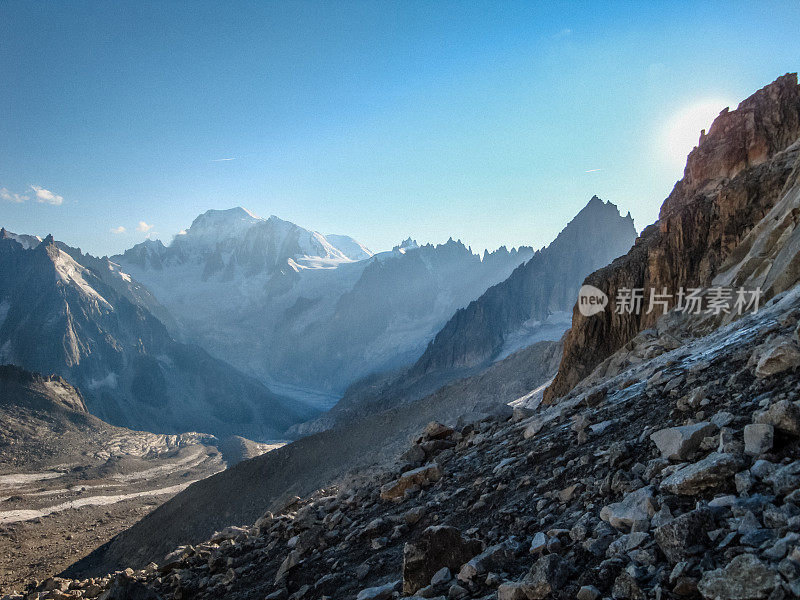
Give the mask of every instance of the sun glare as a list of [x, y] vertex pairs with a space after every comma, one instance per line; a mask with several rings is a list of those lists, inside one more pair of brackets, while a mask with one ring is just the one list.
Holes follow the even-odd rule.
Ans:
[[665, 125], [662, 134], [662, 146], [665, 159], [672, 165], [682, 168], [690, 151], [698, 144], [701, 130], [708, 130], [714, 120], [725, 107], [735, 108], [736, 104], [731, 101], [717, 98], [704, 100], [685, 106], [674, 114]]

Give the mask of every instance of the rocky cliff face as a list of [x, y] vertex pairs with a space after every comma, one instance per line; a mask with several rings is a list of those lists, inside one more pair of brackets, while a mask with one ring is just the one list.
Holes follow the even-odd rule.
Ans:
[[2, 383], [2, 392], [0, 392], [0, 406], [6, 406], [11, 404], [33, 408], [45, 407], [55, 409], [59, 408], [82, 413], [88, 412], [81, 393], [59, 376], [55, 375], [46, 376], [41, 374], [27, 371], [14, 365], [0, 365], [0, 383]]
[[[616, 206], [593, 197], [550, 245], [539, 251], [527, 262], [516, 269], [508, 279], [490, 288], [479, 298], [457, 312], [436, 336], [412, 370], [412, 376], [420, 376], [433, 371], [475, 366], [495, 358], [512, 342], [520, 347], [535, 342], [536, 330], [547, 329], [545, 322], [551, 315], [570, 310], [583, 278], [592, 271], [626, 252], [637, 235], [630, 215], [621, 217]], [[553, 335], [541, 339], [554, 339], [560, 336], [562, 329]]]
[[781, 198], [800, 149], [792, 145], [800, 136], [800, 90], [796, 74], [787, 74], [743, 101], [735, 111], [724, 110], [714, 122], [708, 132], [701, 134], [699, 144], [689, 155], [684, 175], [662, 206], [658, 222], [644, 230], [628, 254], [589, 276], [585, 281], [607, 293], [611, 304], [605, 312], [587, 318], [574, 309], [572, 328], [567, 337], [559, 373], [545, 395], [545, 401], [552, 401], [568, 392], [599, 363], [629, 341], [640, 331], [652, 325], [660, 314], [657, 310], [649, 314], [614, 314], [614, 303], [618, 290], [640, 288], [677, 292], [679, 288], [707, 286], [736, 247]]

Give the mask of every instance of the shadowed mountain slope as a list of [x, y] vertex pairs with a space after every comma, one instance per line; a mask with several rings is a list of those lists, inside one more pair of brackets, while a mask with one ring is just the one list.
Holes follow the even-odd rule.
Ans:
[[176, 342], [139, 299], [151, 295], [122, 271], [97, 270], [98, 259], [84, 257], [75, 249], [68, 253], [50, 237], [31, 249], [10, 238], [0, 239], [0, 360], [40, 372], [56, 373], [82, 390], [89, 411], [110, 423], [131, 428], [173, 433], [193, 430], [225, 435], [234, 433], [257, 439], [274, 438], [299, 419], [314, 413], [303, 407], [297, 408], [269, 391], [266, 387], [197, 347]]

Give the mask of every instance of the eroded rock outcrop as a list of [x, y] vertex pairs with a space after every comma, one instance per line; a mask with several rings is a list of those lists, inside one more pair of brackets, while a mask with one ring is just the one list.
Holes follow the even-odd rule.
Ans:
[[566, 339], [559, 373], [545, 394], [545, 401], [551, 401], [567, 393], [602, 361], [627, 343], [639, 332], [653, 325], [661, 312], [616, 315], [612, 304], [619, 290], [637, 288], [676, 291], [680, 288], [706, 286], [737, 246], [781, 198], [790, 179], [800, 148], [793, 145], [800, 135], [800, 90], [796, 74], [787, 74], [749, 97], [733, 111], [726, 109], [717, 117], [708, 132], [701, 134], [698, 146], [689, 154], [684, 174], [662, 206], [658, 222], [645, 229], [627, 255], [587, 277], [585, 282], [603, 291], [611, 300], [612, 306], [603, 313], [585, 318], [574, 308], [572, 328]]

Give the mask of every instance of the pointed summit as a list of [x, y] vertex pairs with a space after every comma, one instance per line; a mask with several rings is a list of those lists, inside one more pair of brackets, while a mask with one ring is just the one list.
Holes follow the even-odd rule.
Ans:
[[393, 251], [397, 252], [398, 251], [402, 253], [406, 252], [408, 250], [419, 248], [417, 241], [409, 237], [404, 240], [398, 245], [393, 248]]
[[[545, 321], [555, 314], [566, 315], [573, 304], [583, 279], [594, 270], [607, 264], [628, 250], [637, 237], [632, 222], [622, 217], [615, 205], [594, 196], [560, 233], [554, 241], [513, 272], [509, 278], [489, 289], [479, 298], [457, 312], [439, 332], [411, 370], [417, 376], [480, 365], [538, 341], [543, 330], [529, 329], [529, 323]], [[568, 320], [561, 316], [557, 337], [568, 327]]]

